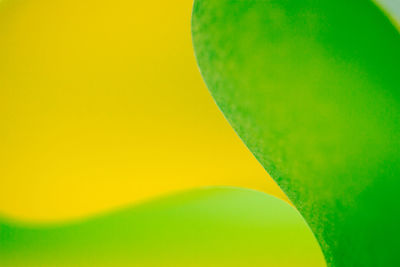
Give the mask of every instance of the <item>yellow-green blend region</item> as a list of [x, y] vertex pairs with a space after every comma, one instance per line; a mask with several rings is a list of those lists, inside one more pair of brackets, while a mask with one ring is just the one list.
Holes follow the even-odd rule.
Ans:
[[[0, 8], [0, 266], [294, 266], [326, 266], [316, 239], [301, 216], [232, 130], [211, 99], [196, 67], [190, 35], [191, 1], [2, 0]], [[398, 184], [397, 101], [398, 71], [392, 67], [399, 62], [399, 33], [371, 1], [219, 1], [197, 0], [194, 9], [193, 31], [197, 57], [207, 85], [230, 123], [257, 158], [279, 183], [311, 226], [331, 266], [395, 266], [398, 234], [395, 190]], [[396, 1], [381, 0], [389, 19], [395, 24], [399, 6]], [[248, 188], [220, 187], [224, 185]]]
[[232, 188], [212, 188], [192, 191], [160, 199], [135, 207], [125, 209], [75, 222], [56, 225], [34, 225], [4, 222], [0, 224], [0, 263], [1, 267], [44, 266], [187, 266], [272, 266], [289, 267], [293, 266], [316, 267], [325, 267], [324, 259], [316, 241], [300, 215], [293, 207], [279, 199], [256, 191]]
[[[0, 6], [0, 162], [0, 266], [294, 266], [324, 266], [322, 255], [312, 234], [295, 209], [284, 202], [263, 193], [269, 193], [287, 201], [286, 197], [231, 129], [209, 94], [196, 65], [191, 38], [192, 1], [60, 0], [2, 0]], [[208, 187], [224, 185], [249, 188], [263, 192], [234, 189], [213, 189]], [[209, 188], [199, 191], [189, 191], [199, 187]]]

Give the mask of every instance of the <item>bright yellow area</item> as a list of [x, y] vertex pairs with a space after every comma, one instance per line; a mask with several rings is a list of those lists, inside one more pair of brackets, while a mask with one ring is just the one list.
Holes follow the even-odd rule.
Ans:
[[214, 103], [201, 78], [195, 61], [191, 40], [190, 25], [192, 1], [187, 1], [65, 0], [3, 0], [0, 6], [0, 215], [26, 220], [65, 220], [89, 215], [176, 191], [202, 186], [219, 185], [241, 186], [261, 190], [285, 199], [280, 190], [238, 138]]

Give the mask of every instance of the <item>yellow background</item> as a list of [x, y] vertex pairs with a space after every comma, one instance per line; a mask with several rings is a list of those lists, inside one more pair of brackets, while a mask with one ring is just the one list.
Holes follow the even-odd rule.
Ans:
[[22, 220], [45, 221], [63, 220], [86, 216], [173, 192], [200, 186], [219, 185], [239, 186], [260, 190], [284, 198], [283, 194], [238, 138], [214, 103], [203, 82], [197, 68], [192, 47], [190, 29], [192, 1], [165, 1], [43, 0], [3, 0], [0, 8], [0, 213], [4, 216]]

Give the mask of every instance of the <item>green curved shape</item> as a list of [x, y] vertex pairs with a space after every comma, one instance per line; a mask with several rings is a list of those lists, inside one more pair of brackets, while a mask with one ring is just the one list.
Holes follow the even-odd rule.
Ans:
[[400, 201], [398, 194], [400, 182], [400, 35], [395, 26], [373, 2], [366, 0], [338, 0], [334, 1], [302, 0], [291, 1], [279, 0], [251, 0], [243, 1], [221, 0], [195, 0], [192, 25], [193, 40], [198, 63], [206, 83], [217, 103], [235, 130], [256, 157], [287, 194], [309, 224], [319, 241], [329, 266], [400, 266], [400, 260], [398, 256], [400, 235]]
[[14, 222], [0, 223], [0, 267], [70, 266], [161, 266], [165, 267], [224, 266], [284, 266], [325, 267], [323, 256], [312, 233], [298, 212], [286, 202], [260, 192], [233, 188], [209, 188], [207, 189], [190, 191], [156, 200], [151, 202], [82, 221], [72, 222], [59, 225], [20, 225]]

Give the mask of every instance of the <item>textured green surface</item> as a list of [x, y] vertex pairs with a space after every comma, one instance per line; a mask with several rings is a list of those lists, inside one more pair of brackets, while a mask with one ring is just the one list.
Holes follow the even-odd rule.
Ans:
[[19, 225], [15, 223], [0, 223], [0, 267], [70, 266], [186, 266], [233, 266], [320, 267], [325, 266], [323, 256], [313, 235], [298, 212], [284, 201], [257, 191], [229, 188], [208, 188], [184, 193], [88, 220], [60, 225]]
[[205, 81], [217, 103], [233, 127], [257, 158], [288, 195], [309, 224], [319, 241], [330, 266], [399, 266], [400, 214], [398, 192], [400, 185], [400, 70], [400, 34], [380, 9], [368, 0], [346, 0], [328, 1], [306, 0], [291, 1], [279, 0], [253, 0], [243, 1], [221, 0], [195, 0], [192, 30], [197, 59]]

